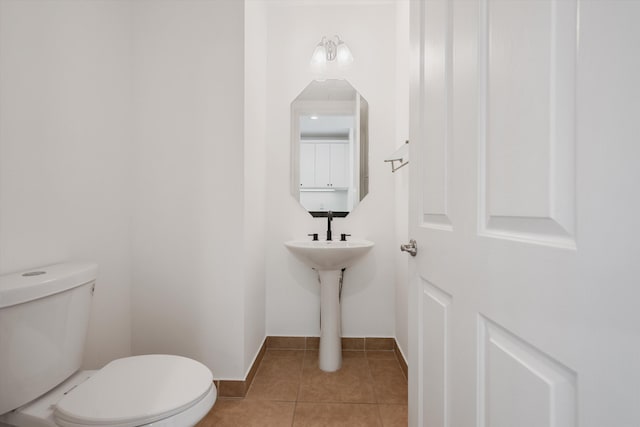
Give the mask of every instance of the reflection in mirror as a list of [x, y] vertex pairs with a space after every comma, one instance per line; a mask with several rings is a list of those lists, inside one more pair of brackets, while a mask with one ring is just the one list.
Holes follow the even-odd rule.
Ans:
[[368, 193], [368, 103], [346, 80], [326, 80], [311, 82], [291, 104], [291, 121], [292, 127], [291, 150], [291, 193], [312, 216], [326, 216], [328, 211], [332, 211], [335, 216], [347, 216]]

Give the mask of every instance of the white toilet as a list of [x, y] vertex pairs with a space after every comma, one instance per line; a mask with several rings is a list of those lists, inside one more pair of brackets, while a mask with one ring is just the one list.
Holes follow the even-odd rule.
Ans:
[[0, 415], [0, 425], [23, 427], [86, 427], [91, 426], [112, 427], [161, 426], [184, 427], [193, 426], [205, 416], [214, 404], [217, 395], [211, 371], [201, 363], [184, 357], [167, 355], [142, 355], [114, 360], [98, 371], [78, 371], [81, 363], [98, 266], [92, 263], [64, 263], [0, 277]]

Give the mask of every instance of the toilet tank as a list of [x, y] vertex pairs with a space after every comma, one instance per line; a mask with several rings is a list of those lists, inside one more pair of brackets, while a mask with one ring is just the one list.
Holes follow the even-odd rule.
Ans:
[[63, 381], [80, 368], [82, 362], [94, 285], [97, 273], [97, 265], [93, 263], [63, 263], [29, 270], [0, 277], [0, 414], [10, 411], [42, 395]]

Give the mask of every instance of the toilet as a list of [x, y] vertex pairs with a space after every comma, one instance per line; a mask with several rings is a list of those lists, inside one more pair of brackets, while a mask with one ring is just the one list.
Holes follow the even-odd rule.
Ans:
[[112, 427], [164, 426], [181, 427], [194, 426], [207, 414], [215, 402], [217, 395], [211, 371], [200, 362], [181, 356], [156, 354], [127, 357], [112, 361], [99, 370], [80, 371], [98, 265], [91, 263], [63, 263], [0, 277], [0, 426], [33, 427], [87, 427], [91, 426]]

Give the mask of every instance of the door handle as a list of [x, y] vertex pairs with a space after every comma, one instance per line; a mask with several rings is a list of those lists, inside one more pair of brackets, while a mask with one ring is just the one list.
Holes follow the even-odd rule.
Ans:
[[418, 250], [417, 246], [417, 242], [413, 239], [411, 239], [408, 244], [404, 244], [400, 246], [400, 250], [403, 251], [407, 252], [412, 256], [416, 256]]

